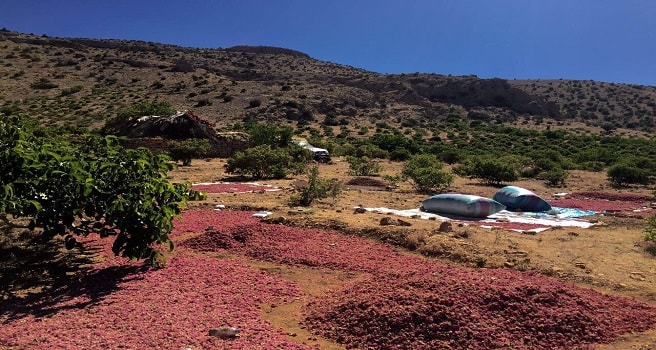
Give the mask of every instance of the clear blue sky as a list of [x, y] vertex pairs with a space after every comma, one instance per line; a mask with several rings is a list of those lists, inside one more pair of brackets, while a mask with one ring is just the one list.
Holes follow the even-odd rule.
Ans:
[[482, 78], [531, 79], [563, 78], [639, 84], [656, 86], [656, 1], [648, 0], [328, 0], [106, 0], [0, 0], [0, 26], [15, 31], [53, 36], [144, 40], [193, 47], [217, 48], [238, 45], [271, 45], [303, 51], [314, 58], [383, 73], [407, 73], [416, 72], [461, 75], [475, 74]]

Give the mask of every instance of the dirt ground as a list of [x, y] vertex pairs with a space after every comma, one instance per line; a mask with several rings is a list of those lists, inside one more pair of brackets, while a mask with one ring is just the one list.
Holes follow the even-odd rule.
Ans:
[[[315, 203], [309, 208], [290, 207], [287, 202], [292, 192], [292, 183], [306, 178], [302, 175], [280, 180], [263, 181], [259, 183], [280, 187], [282, 191], [246, 193], [208, 193], [206, 201], [189, 203], [189, 207], [224, 205], [228, 208], [267, 210], [274, 213], [267, 219], [282, 221], [289, 225], [332, 228], [347, 234], [353, 234], [403, 246], [400, 250], [412, 254], [420, 254], [454, 266], [532, 270], [605, 293], [634, 298], [656, 306], [656, 248], [643, 240], [643, 219], [598, 215], [591, 219], [598, 223], [590, 229], [572, 228], [553, 228], [537, 234], [529, 234], [499, 229], [487, 229], [472, 225], [464, 226], [454, 225], [452, 232], [438, 232], [439, 221], [404, 218], [411, 226], [380, 226], [380, 220], [387, 215], [370, 212], [357, 214], [353, 210], [357, 206], [403, 209], [417, 208], [426, 195], [415, 193], [409, 183], [402, 183], [395, 189], [360, 186], [345, 187], [336, 200], [328, 199]], [[321, 269], [295, 268], [254, 261], [251, 266], [297, 283], [304, 292], [304, 297], [290, 304], [277, 306], [263, 305], [261, 309], [265, 318], [294, 341], [312, 345], [319, 345], [321, 349], [345, 349], [340, 345], [311, 334], [300, 324], [301, 310], [307, 299], [317, 295], [359, 276]], [[575, 171], [570, 174], [565, 187], [551, 188], [538, 181], [518, 181], [512, 184], [532, 190], [546, 199], [552, 199], [556, 193], [601, 191], [651, 195], [652, 190], [644, 187], [618, 190], [609, 187], [604, 174]], [[192, 183], [234, 181], [224, 170], [225, 159], [194, 160], [191, 166], [179, 168], [169, 174], [172, 182], [188, 181]], [[598, 347], [602, 349], [656, 349], [656, 330], [635, 334], [627, 334], [614, 343]], [[450, 191], [491, 197], [497, 189], [478, 184], [469, 179], [457, 178]], [[49, 271], [49, 275], [66, 277], [75, 267], [92, 263], [90, 257], [67, 255], [57, 261], [56, 271]], [[320, 165], [321, 177], [338, 179], [342, 184], [354, 178], [347, 174], [348, 163], [335, 158], [333, 164]], [[12, 292], [38, 289], [40, 284], [49, 282], [40, 275], [24, 285], [14, 285]], [[382, 162], [383, 170], [382, 175], [394, 175], [401, 171], [402, 163]], [[7, 249], [4, 253], [21, 254]]]
[[[590, 229], [572, 228], [554, 228], [534, 235], [499, 229], [486, 229], [475, 226], [454, 227], [452, 232], [435, 234], [440, 222], [418, 219], [407, 219], [411, 227], [380, 227], [380, 221], [384, 214], [371, 213], [355, 214], [354, 207], [358, 206], [402, 209], [417, 208], [426, 195], [414, 193], [410, 183], [402, 183], [394, 190], [359, 186], [344, 188], [337, 200], [327, 199], [315, 204], [310, 208], [292, 208], [286, 202], [292, 193], [291, 184], [304, 176], [294, 176], [286, 179], [259, 182], [281, 187], [282, 191], [273, 192], [208, 194], [206, 202], [189, 204], [199, 206], [222, 204], [229, 208], [247, 208], [272, 211], [274, 217], [294, 225], [338, 228], [345, 232], [373, 236], [377, 232], [383, 237], [404, 237], [403, 241], [411, 248], [413, 239], [425, 243], [429, 238], [432, 249], [416, 251], [456, 266], [482, 266], [489, 268], [508, 268], [536, 271], [606, 293], [635, 298], [656, 305], [656, 257], [652, 254], [654, 247], [643, 240], [643, 219], [597, 215], [592, 220], [599, 222]], [[644, 187], [618, 190], [610, 187], [603, 173], [572, 171], [563, 188], [549, 188], [541, 181], [521, 180], [512, 184], [529, 189], [547, 199], [553, 199], [555, 193], [593, 191], [629, 193], [651, 195], [651, 189]], [[264, 264], [258, 267], [299, 283], [308, 295], [315, 295], [352, 277], [335, 275], [322, 271], [286, 268]], [[339, 345], [312, 336], [298, 325], [302, 301], [276, 309], [263, 309], [266, 316], [273, 324], [286, 330], [292, 339], [310, 344], [320, 344], [323, 349], [341, 349]], [[211, 182], [232, 180], [223, 170], [224, 160], [195, 160], [190, 167], [181, 167], [170, 174], [172, 181]], [[656, 349], [656, 331], [628, 335], [602, 349]], [[469, 179], [457, 178], [449, 191], [491, 197], [497, 189], [493, 187], [483, 186]], [[347, 174], [348, 164], [336, 158], [332, 164], [319, 166], [321, 177], [335, 178], [344, 183], [353, 178]], [[382, 175], [394, 175], [401, 171], [402, 163], [382, 162], [383, 170]]]

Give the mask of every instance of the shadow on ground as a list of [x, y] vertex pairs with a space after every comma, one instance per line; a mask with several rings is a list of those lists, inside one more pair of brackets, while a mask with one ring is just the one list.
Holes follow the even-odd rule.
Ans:
[[97, 252], [95, 249], [76, 248], [69, 251], [63, 248], [63, 243], [57, 240], [45, 241], [27, 230], [18, 230], [1, 229], [0, 237], [0, 318], [7, 322], [28, 316], [45, 317], [65, 309], [84, 308], [96, 304], [108, 295], [120, 288], [119, 283], [136, 277], [138, 273], [146, 268], [142, 266], [111, 266], [99, 269], [93, 268]]

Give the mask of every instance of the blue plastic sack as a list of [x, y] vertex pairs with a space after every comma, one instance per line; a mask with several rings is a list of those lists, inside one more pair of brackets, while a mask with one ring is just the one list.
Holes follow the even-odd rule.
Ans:
[[422, 203], [423, 210], [439, 214], [448, 214], [469, 217], [482, 218], [496, 213], [505, 209], [504, 205], [494, 200], [487, 198], [473, 195], [459, 194], [439, 194], [425, 199]]
[[500, 189], [494, 194], [493, 199], [498, 202], [506, 206], [508, 210], [514, 211], [539, 212], [548, 211], [552, 208], [545, 200], [531, 191], [530, 190], [515, 186], [507, 186]]

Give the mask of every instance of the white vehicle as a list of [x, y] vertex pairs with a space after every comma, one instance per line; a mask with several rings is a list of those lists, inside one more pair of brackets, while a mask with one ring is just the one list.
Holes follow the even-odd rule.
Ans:
[[321, 148], [315, 147], [310, 144], [306, 141], [302, 140], [294, 140], [291, 142], [293, 142], [305, 149], [306, 149], [310, 150], [313, 154], [313, 159], [319, 162], [326, 162], [330, 161], [330, 156], [328, 150]]

